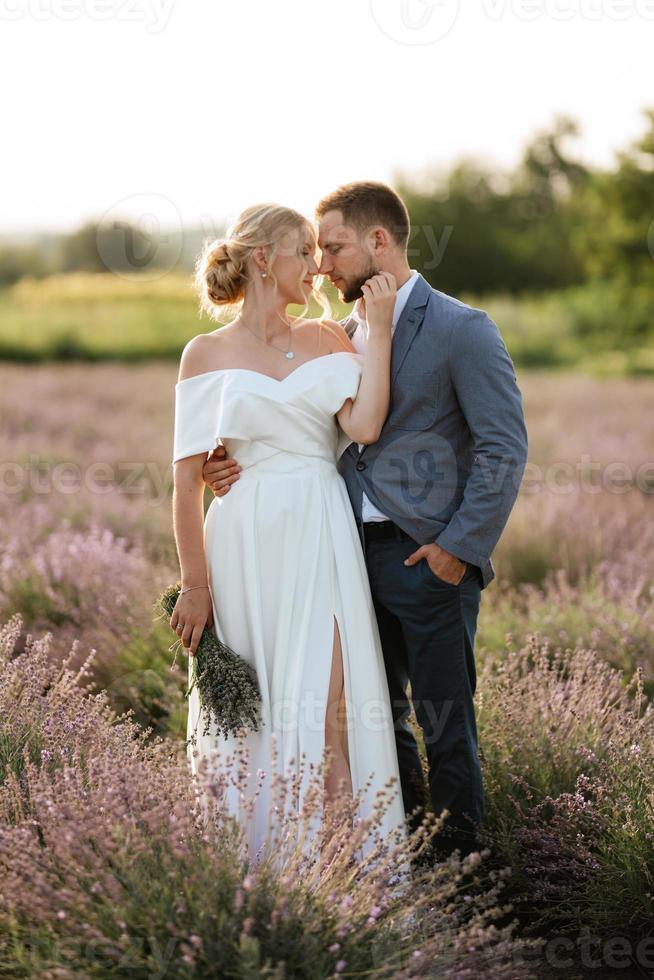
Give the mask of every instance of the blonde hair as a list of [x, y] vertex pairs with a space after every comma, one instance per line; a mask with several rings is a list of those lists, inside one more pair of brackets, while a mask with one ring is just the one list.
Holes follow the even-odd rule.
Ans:
[[[244, 210], [236, 221], [228, 230], [224, 238], [206, 241], [195, 265], [195, 284], [200, 296], [200, 307], [214, 320], [226, 319], [231, 311], [236, 312], [242, 303], [249, 280], [248, 263], [254, 250], [262, 246], [269, 249], [268, 257], [269, 265], [273, 264], [283, 238], [289, 231], [312, 227], [308, 219], [296, 210], [272, 203], [252, 205]], [[320, 289], [314, 289], [312, 294], [326, 317], [331, 317], [330, 303]], [[276, 285], [275, 274], [269, 271], [271, 281]], [[309, 308], [305, 303], [304, 313]]]

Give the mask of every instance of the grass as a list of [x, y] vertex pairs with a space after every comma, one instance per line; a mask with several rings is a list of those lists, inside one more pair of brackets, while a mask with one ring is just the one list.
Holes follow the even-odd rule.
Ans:
[[[183, 346], [193, 335], [217, 328], [217, 324], [204, 317], [200, 319], [190, 277], [170, 274], [156, 280], [119, 277], [107, 274], [76, 274], [55, 276], [40, 280], [22, 280], [10, 289], [0, 291], [0, 359], [30, 362], [85, 360], [96, 361], [111, 360], [139, 362], [153, 358], [178, 360]], [[334, 298], [334, 315], [341, 317], [346, 309]], [[311, 315], [317, 315], [317, 309], [311, 309]]]
[[[21, 280], [9, 289], [0, 290], [0, 359], [30, 363], [56, 361], [96, 361], [111, 360], [136, 363], [153, 358], [177, 361], [185, 343], [194, 335], [215, 328], [216, 324], [205, 317], [200, 318], [190, 275], [169, 272], [157, 279], [98, 274], [79, 273]], [[623, 335], [612, 311], [618, 300], [600, 284], [548, 295], [517, 298], [507, 295], [461, 296], [464, 301], [487, 310], [498, 324], [515, 364], [521, 368], [574, 369], [599, 377], [654, 375], [654, 358], [650, 341], [654, 323]], [[334, 289], [327, 283], [324, 287], [332, 305], [334, 318], [341, 319], [350, 307], [341, 304]], [[647, 321], [647, 311], [641, 310], [640, 319]], [[310, 316], [318, 316], [318, 309], [311, 307]], [[598, 324], [594, 331], [588, 322]]]

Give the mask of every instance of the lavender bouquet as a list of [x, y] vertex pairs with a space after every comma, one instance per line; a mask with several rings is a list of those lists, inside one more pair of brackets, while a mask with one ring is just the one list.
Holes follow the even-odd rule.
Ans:
[[[209, 734], [212, 720], [219, 735], [226, 737], [243, 734], [246, 730], [259, 731], [261, 724], [261, 697], [255, 670], [217, 637], [213, 631], [205, 626], [195, 654], [192, 658], [192, 683], [184, 696], [189, 696], [196, 685], [198, 690], [200, 702], [205, 720], [204, 735]], [[181, 590], [181, 583], [177, 582], [166, 589], [159, 597], [155, 605], [162, 617], [170, 618]], [[197, 744], [196, 730], [186, 744]], [[178, 641], [175, 651], [174, 667], [182, 641]]]

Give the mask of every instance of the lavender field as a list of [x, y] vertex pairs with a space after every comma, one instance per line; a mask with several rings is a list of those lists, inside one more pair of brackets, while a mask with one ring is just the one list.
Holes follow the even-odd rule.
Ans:
[[171, 520], [174, 363], [0, 366], [2, 470], [0, 507], [0, 727], [0, 977], [329, 977], [334, 976], [496, 978], [654, 975], [654, 561], [654, 429], [654, 382], [646, 378], [599, 380], [576, 375], [520, 372], [530, 436], [530, 461], [509, 526], [494, 556], [498, 579], [482, 595], [477, 651], [479, 671], [477, 703], [487, 808], [486, 847], [479, 857], [415, 875], [408, 893], [392, 887], [392, 868], [402, 855], [379, 841], [379, 862], [352, 870], [358, 840], [343, 839], [330, 862], [309, 871], [292, 849], [281, 867], [248, 874], [239, 856], [236, 830], [218, 813], [208, 823], [184, 767], [186, 661], [173, 671], [172, 631], [152, 612], [156, 595], [178, 575]]

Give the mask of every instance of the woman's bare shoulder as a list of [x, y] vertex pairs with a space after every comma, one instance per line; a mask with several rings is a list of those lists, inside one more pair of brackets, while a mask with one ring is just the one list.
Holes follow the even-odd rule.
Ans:
[[[335, 321], [328, 319], [290, 317], [296, 339], [300, 341], [302, 346], [306, 346], [307, 352], [314, 356], [324, 353], [336, 353], [344, 350], [356, 352], [343, 328]], [[316, 334], [318, 339], [316, 344]]]
[[198, 375], [221, 368], [221, 348], [225, 341], [219, 338], [219, 331], [197, 335], [187, 342], [182, 352], [179, 369], [178, 382]]
[[320, 319], [319, 324], [324, 330], [327, 336], [330, 340], [333, 348], [332, 352], [346, 351], [356, 353], [356, 349], [341, 324], [336, 321], [328, 319]]

